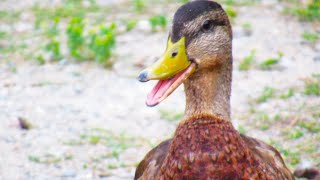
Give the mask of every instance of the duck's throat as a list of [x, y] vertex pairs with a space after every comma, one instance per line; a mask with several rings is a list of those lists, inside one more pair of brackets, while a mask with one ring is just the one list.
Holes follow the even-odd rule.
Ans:
[[186, 96], [186, 102], [185, 119], [195, 115], [210, 114], [221, 118], [226, 120], [230, 120], [230, 98], [231, 92], [232, 70], [232, 61], [230, 61], [230, 64], [226, 66], [223, 66], [211, 69], [204, 69], [199, 71], [194, 74], [184, 83]]

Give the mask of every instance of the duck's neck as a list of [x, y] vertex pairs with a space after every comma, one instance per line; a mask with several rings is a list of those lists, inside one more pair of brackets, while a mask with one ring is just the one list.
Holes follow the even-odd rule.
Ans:
[[221, 118], [225, 120], [230, 120], [230, 97], [231, 93], [232, 71], [232, 58], [230, 55], [229, 59], [225, 59], [230, 63], [224, 66], [220, 66], [213, 69], [204, 69], [197, 72], [190, 77], [184, 84], [185, 88], [186, 99], [185, 120], [192, 116], [204, 114], [210, 114]]

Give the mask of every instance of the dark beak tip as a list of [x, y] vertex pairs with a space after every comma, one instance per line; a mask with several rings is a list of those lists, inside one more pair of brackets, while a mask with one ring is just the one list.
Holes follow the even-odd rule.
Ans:
[[146, 101], [146, 106], [149, 107], [154, 107], [158, 105], [160, 103], [152, 104], [148, 104]]
[[148, 77], [148, 73], [146, 72], [141, 72], [138, 77], [137, 79], [141, 82], [145, 82], [149, 81], [147, 77]]

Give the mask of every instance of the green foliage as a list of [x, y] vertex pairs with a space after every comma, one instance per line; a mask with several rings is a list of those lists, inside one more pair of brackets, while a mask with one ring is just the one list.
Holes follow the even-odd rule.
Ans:
[[252, 29], [252, 25], [251, 24], [247, 22], [247, 23], [242, 24], [242, 28], [246, 30], [251, 30]]
[[84, 134], [82, 134], [80, 138], [83, 143], [88, 143], [92, 145], [103, 144], [107, 146], [110, 150], [109, 154], [107, 156], [113, 157], [117, 159], [119, 158], [120, 154], [130, 147], [132, 147], [137, 146], [137, 142], [132, 138], [123, 133], [119, 134], [115, 134], [107, 130], [98, 128], [96, 128], [90, 130]]
[[282, 155], [286, 157], [286, 162], [289, 162], [290, 165], [293, 166], [297, 165], [300, 161], [301, 157], [299, 156], [301, 156], [300, 151], [299, 151], [295, 149], [291, 150], [293, 149], [288, 149], [283, 147], [283, 144], [281, 144], [277, 142], [274, 140], [270, 140], [269, 144], [271, 145], [281, 152]]
[[279, 51], [278, 56], [277, 58], [270, 58], [266, 60], [259, 64], [259, 68], [263, 70], [268, 70], [270, 69], [275, 65], [279, 63], [283, 56], [283, 54], [284, 53], [280, 52]]
[[0, 40], [6, 38], [7, 37], [7, 33], [3, 31], [0, 31]]
[[246, 128], [243, 126], [239, 125], [238, 128], [239, 133], [245, 135], [247, 132]]
[[259, 129], [260, 129], [264, 131], [268, 130], [270, 127], [269, 117], [267, 113], [263, 112], [262, 112], [258, 113], [257, 121], [258, 120], [259, 122]]
[[237, 13], [234, 7], [230, 6], [226, 6], [225, 10], [227, 14], [231, 20], [232, 22], [233, 20], [237, 15]]
[[301, 121], [299, 124], [300, 127], [306, 129], [310, 132], [315, 133], [319, 133], [320, 131], [320, 122], [317, 120], [311, 122]]
[[258, 98], [257, 101], [258, 103], [262, 103], [267, 101], [274, 96], [274, 93], [275, 89], [270, 87], [265, 87], [262, 93]]
[[222, 0], [222, 2], [228, 5], [234, 5], [232, 6], [237, 5], [252, 5], [260, 1], [261, 0]]
[[287, 93], [283, 94], [280, 95], [280, 98], [283, 99], [287, 99], [293, 96], [294, 94], [294, 89], [290, 88]]
[[239, 66], [239, 70], [241, 71], [245, 71], [249, 70], [254, 62], [255, 58], [255, 50], [251, 50], [250, 54], [247, 56], [240, 62]]
[[60, 49], [60, 44], [57, 40], [53, 40], [51, 41], [47, 44], [46, 49], [47, 51], [51, 52], [52, 60], [58, 60], [62, 57]]
[[[60, 32], [58, 26], [60, 19], [59, 18], [55, 18], [53, 23], [51, 25], [47, 30], [46, 35], [49, 41], [45, 47], [45, 50], [50, 53], [52, 61], [53, 60], [60, 60], [62, 57], [60, 47], [60, 42], [58, 41], [58, 37]], [[40, 64], [43, 64], [44, 62], [43, 56], [38, 55], [37, 59]]]
[[21, 15], [21, 12], [20, 11], [16, 11], [12, 10], [10, 11], [0, 10], [0, 21], [15, 21], [19, 19]]
[[91, 49], [95, 56], [96, 61], [101, 64], [106, 64], [107, 60], [111, 57], [112, 51], [112, 50], [115, 46], [115, 36], [114, 31], [116, 27], [114, 23], [113, 23], [108, 27], [107, 28], [104, 24], [99, 27], [97, 32], [91, 32], [90, 39], [89, 48]]
[[296, 7], [290, 8], [288, 8], [287, 11], [292, 14], [297, 16], [301, 18], [299, 19], [310, 21], [320, 20], [320, 0], [312, 0], [307, 3], [309, 4], [304, 5], [304, 4], [298, 1], [295, 6]]
[[320, 96], [320, 74], [313, 74], [312, 77], [305, 80], [305, 89], [304, 93], [307, 95], [313, 95]]
[[304, 134], [300, 129], [293, 128], [295, 129], [292, 129], [288, 130], [287, 135], [288, 138], [291, 139], [297, 139], [305, 135]]
[[137, 20], [129, 20], [127, 21], [126, 22], [126, 31], [128, 32], [135, 28], [138, 22]]
[[177, 2], [184, 3], [186, 3], [190, 1], [188, 0], [177, 0]]
[[81, 53], [84, 47], [85, 39], [83, 34], [84, 32], [85, 23], [83, 22], [82, 18], [76, 17], [75, 17], [71, 19], [67, 27], [67, 30], [68, 46], [71, 56], [77, 59], [82, 59]]
[[97, 6], [94, 0], [88, 1], [90, 2], [89, 6], [84, 6], [83, 4], [83, 0], [63, 0], [62, 3], [57, 6], [45, 6], [43, 7], [37, 4], [36, 5], [32, 7], [32, 11], [34, 14], [36, 18], [35, 23], [35, 27], [36, 29], [40, 28], [42, 24], [49, 20], [51, 20], [55, 18], [60, 18], [83, 17], [88, 13], [93, 12], [97, 12], [100, 8], [101, 7]]
[[[320, 34], [318, 33], [305, 32], [302, 34], [302, 38], [309, 42], [313, 44], [317, 42], [320, 38]], [[320, 9], [319, 10], [320, 12]]]
[[153, 32], [156, 32], [158, 27], [162, 28], [164, 30], [166, 28], [167, 24], [167, 17], [162, 15], [158, 15], [151, 17], [149, 20], [150, 25]]
[[29, 155], [28, 157], [29, 161], [36, 163], [43, 164], [56, 164], [62, 161], [65, 158], [62, 158], [52, 154], [46, 154], [42, 156], [33, 155]]
[[140, 12], [145, 8], [145, 1], [143, 0], [132, 0], [132, 3], [135, 11]]

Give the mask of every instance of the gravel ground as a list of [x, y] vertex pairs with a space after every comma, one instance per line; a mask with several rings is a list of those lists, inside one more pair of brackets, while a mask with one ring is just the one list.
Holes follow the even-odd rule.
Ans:
[[[140, 70], [160, 56], [164, 49], [167, 38], [167, 32], [151, 33], [142, 20], [134, 30], [119, 36], [113, 69], [105, 69], [93, 63], [74, 63], [66, 60], [58, 63], [51, 63], [41, 66], [22, 60], [14, 61], [17, 70], [14, 74], [6, 61], [0, 61], [0, 163], [0, 179], [92, 179], [96, 178], [111, 179], [132, 179], [136, 165], [151, 148], [172, 135], [178, 122], [178, 118], [169, 118], [173, 116], [178, 116], [184, 111], [184, 97], [183, 88], [180, 88], [164, 102], [155, 108], [147, 108], [144, 103], [147, 94], [155, 83], [139, 83], [135, 78]], [[233, 122], [235, 126], [250, 135], [274, 144], [278, 144], [277, 148], [296, 149], [301, 150], [301, 144], [311, 143], [316, 149], [310, 153], [302, 153], [299, 162], [289, 166], [292, 168], [319, 164], [320, 149], [320, 132], [314, 133], [303, 130], [304, 136], [300, 138], [288, 138], [286, 130], [295, 129], [301, 121], [310, 120], [312, 114], [320, 114], [320, 97], [303, 95], [304, 79], [320, 71], [320, 43], [311, 46], [301, 38], [302, 32], [315, 29], [320, 31], [320, 27], [313, 24], [300, 22], [293, 17], [284, 16], [281, 12], [283, 7], [276, 2], [267, 1], [256, 5], [238, 7], [238, 15], [234, 23], [234, 65], [232, 103]], [[243, 58], [249, 54], [255, 48], [257, 63], [269, 58], [277, 57], [278, 50], [285, 54], [276, 68], [266, 71], [254, 67], [248, 71], [239, 71], [238, 67]], [[283, 99], [274, 97], [263, 103], [256, 103], [256, 98], [260, 96], [265, 87], [274, 87], [279, 95], [293, 88], [296, 92], [291, 98]], [[259, 119], [261, 112], [271, 117], [279, 113], [281, 117], [279, 121], [262, 121], [270, 126], [262, 129]], [[21, 130], [18, 121], [22, 117], [32, 124], [31, 130]], [[315, 126], [320, 126], [318, 117], [314, 117]], [[292, 164], [292, 158], [289, 154], [285, 161]], [[247, 23], [251, 24], [250, 30], [242, 27]]]

